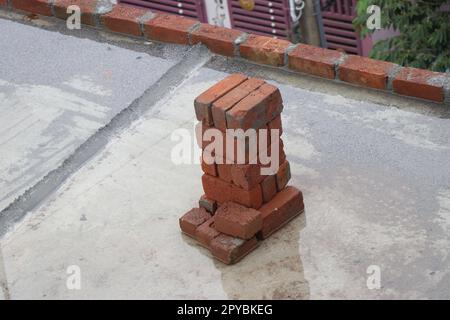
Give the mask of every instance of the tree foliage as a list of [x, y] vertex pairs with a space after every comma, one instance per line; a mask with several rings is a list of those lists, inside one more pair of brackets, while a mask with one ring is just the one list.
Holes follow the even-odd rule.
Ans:
[[442, 5], [449, 3], [449, 0], [359, 0], [357, 4], [357, 17], [353, 22], [363, 38], [376, 30], [367, 29], [366, 22], [370, 15], [366, 10], [371, 5], [378, 5], [381, 10], [381, 28], [397, 30], [400, 34], [389, 39], [377, 41], [371, 52], [371, 57], [376, 59], [390, 61], [402, 65], [444, 72], [450, 70], [450, 12], [445, 12], [440, 9]]

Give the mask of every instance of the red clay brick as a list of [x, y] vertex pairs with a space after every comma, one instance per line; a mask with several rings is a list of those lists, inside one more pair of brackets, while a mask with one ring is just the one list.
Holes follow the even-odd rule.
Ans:
[[214, 221], [216, 230], [222, 233], [242, 239], [251, 239], [262, 227], [262, 220], [261, 213], [254, 209], [243, 206], [233, 202], [226, 202], [218, 208], [214, 217]]
[[342, 53], [335, 50], [331, 50], [313, 46], [303, 44], [299, 44], [295, 49], [288, 53], [288, 58], [289, 68], [293, 70], [302, 72], [326, 78], [333, 79], [335, 78], [335, 65], [342, 56]]
[[[279, 134], [280, 138], [283, 132], [282, 126], [281, 115], [276, 116], [273, 120], [268, 123], [268, 130], [272, 130], [277, 129], [279, 130]], [[269, 135], [270, 137], [270, 134]]]
[[[286, 156], [284, 152], [284, 144], [281, 138], [278, 141], [278, 163], [279, 165], [283, 163], [286, 159]], [[263, 168], [266, 168], [271, 166], [271, 162], [267, 163], [266, 164], [267, 159], [262, 159], [260, 156], [257, 160], [256, 158], [257, 163], [260, 163]], [[273, 161], [274, 159], [271, 158], [272, 152], [272, 147], [276, 146], [271, 144], [270, 148], [267, 151], [267, 157], [269, 157], [269, 160]], [[276, 174], [278, 170], [279, 166], [275, 168], [273, 172], [268, 174], [269, 175]], [[252, 161], [255, 162], [255, 160]]]
[[282, 99], [280, 92], [276, 87], [269, 84], [265, 84], [251, 93], [234, 106], [234, 107], [227, 111], [226, 115], [227, 127], [233, 129], [241, 129], [246, 130], [250, 128], [258, 129], [265, 125], [281, 113], [283, 108]]
[[196, 98], [194, 102], [195, 111], [197, 119], [208, 125], [213, 125], [213, 120], [211, 111], [211, 107], [214, 102], [239, 85], [244, 82], [248, 78], [244, 75], [240, 74], [232, 74], [208, 89]]
[[70, 14], [67, 13], [67, 8], [72, 5], [76, 5], [80, 7], [81, 13], [81, 23], [91, 25], [96, 25], [96, 21], [95, 18], [97, 6], [97, 1], [75, 0], [55, 0], [53, 6], [55, 12], [55, 16], [62, 19], [66, 20]]
[[140, 26], [139, 18], [140, 18], [146, 14], [150, 13], [150, 11], [145, 9], [123, 4], [117, 4], [110, 13], [101, 16], [101, 20], [107, 29], [116, 32], [137, 36], [141, 36], [142, 32]]
[[276, 66], [283, 66], [285, 58], [285, 51], [291, 44], [289, 41], [280, 39], [275, 39], [267, 36], [249, 35], [246, 41], [239, 46], [240, 54], [242, 57], [259, 63]]
[[158, 14], [157, 16], [150, 20], [144, 23], [144, 33], [147, 38], [153, 40], [172, 43], [181, 44], [189, 44], [189, 33], [192, 28], [199, 22], [196, 20], [176, 15], [166, 14]]
[[210, 249], [210, 245], [212, 240], [220, 235], [220, 231], [219, 233], [214, 227], [214, 218], [210, 218], [210, 219], [202, 224], [196, 229], [196, 233], [195, 235], [198, 242], [205, 247], [209, 249]]
[[204, 124], [202, 122], [198, 122], [195, 126], [195, 132], [197, 145], [199, 148], [203, 148], [204, 147], [203, 143], [203, 135], [206, 129]]
[[211, 25], [206, 23], [202, 23], [200, 27], [191, 34], [191, 43], [195, 44], [200, 42], [207, 46], [212, 52], [223, 55], [228, 56], [234, 56], [234, 41], [244, 33], [240, 31], [235, 29], [225, 28]]
[[280, 191], [286, 186], [290, 179], [291, 178], [290, 165], [288, 161], [284, 161], [280, 166], [280, 167], [276, 175], [276, 180], [277, 190]]
[[244, 240], [222, 234], [212, 240], [210, 245], [213, 256], [217, 259], [221, 261], [226, 264], [233, 264], [237, 262], [257, 247], [259, 243], [255, 236], [249, 240]]
[[[264, 136], [267, 136], [268, 132], [266, 128], [262, 128], [252, 132], [242, 132], [244, 136], [241, 136], [238, 131], [235, 135], [229, 132], [223, 135], [225, 139], [222, 145], [222, 149], [218, 149], [214, 150], [217, 157], [224, 160], [222, 163], [235, 164], [242, 164], [251, 163], [250, 160], [255, 159], [258, 155], [267, 153], [270, 146], [270, 137], [262, 140]], [[204, 146], [209, 145], [210, 142], [206, 142]], [[229, 149], [229, 145], [233, 147], [233, 149]], [[213, 146], [207, 149], [210, 150]]]
[[[252, 189], [262, 182], [266, 176], [261, 174], [261, 169], [264, 167], [269, 167], [270, 164], [263, 165], [260, 163], [260, 159], [255, 159], [252, 164], [241, 164], [233, 165], [231, 169], [232, 183], [246, 190]], [[284, 163], [286, 158], [284, 151], [283, 141], [280, 138], [279, 143], [279, 164]], [[276, 174], [278, 170], [278, 166], [273, 173]], [[270, 156], [270, 148], [268, 155]]]
[[25, 11], [31, 13], [38, 14], [46, 16], [52, 16], [51, 6], [49, 0], [12, 0], [11, 5], [13, 9]]
[[204, 208], [210, 213], [213, 215], [214, 215], [216, 210], [217, 210], [217, 202], [213, 200], [208, 198], [206, 195], [202, 195], [200, 199], [199, 200], [199, 207]]
[[[216, 134], [220, 134], [222, 138], [220, 139], [226, 139], [226, 133], [219, 129], [213, 126], [211, 126], [207, 124], [200, 121], [201, 122], [198, 122], [195, 129], [196, 135], [197, 144], [201, 149], [205, 149], [209, 144], [214, 142], [216, 137]], [[208, 130], [212, 130], [215, 132], [208, 132]], [[207, 133], [206, 137], [205, 133]]]
[[7, 0], [0, 0], [0, 6], [7, 6]]
[[263, 80], [255, 78], [250, 78], [239, 85], [225, 95], [221, 98], [214, 102], [211, 109], [214, 126], [219, 129], [224, 131], [227, 127], [226, 122], [226, 111], [232, 108], [233, 106], [251, 93], [265, 83]]
[[[228, 150], [223, 149], [224, 156], [220, 150], [217, 151], [216, 160], [222, 161], [221, 163], [227, 164], [240, 165], [246, 165], [253, 164], [258, 165], [262, 167], [269, 167], [271, 163], [269, 162], [274, 159], [271, 158], [272, 152], [273, 147], [275, 150], [275, 146], [269, 145], [261, 147], [259, 145], [262, 141], [258, 141], [257, 152], [255, 156], [254, 150], [250, 150], [249, 144], [249, 140], [246, 140], [244, 148], [240, 153], [245, 152], [241, 155], [236, 147], [242, 143], [236, 142], [235, 146], [234, 155]], [[279, 162], [282, 163], [286, 157], [284, 153], [283, 145], [283, 141], [279, 138], [278, 156]], [[267, 141], [270, 142], [269, 138]], [[273, 174], [277, 173], [275, 171]]]
[[[286, 158], [286, 156], [284, 152], [284, 143], [282, 139], [280, 138], [279, 137], [278, 144], [278, 159], [280, 164], [283, 163]], [[267, 153], [269, 157], [271, 156], [272, 148], [268, 148], [268, 153]], [[272, 147], [272, 143], [271, 146]], [[259, 160], [260, 162], [260, 159]]]
[[[216, 156], [216, 164], [241, 164], [250, 163], [250, 160], [254, 158], [261, 153], [267, 153], [271, 143], [271, 138], [269, 130], [266, 127], [249, 132], [242, 131], [242, 137], [238, 131], [236, 134], [229, 132], [224, 132], [216, 128], [205, 125], [200, 122], [195, 128], [197, 145], [203, 150], [203, 156]], [[214, 130], [214, 134], [209, 134], [207, 130]], [[220, 139], [220, 144], [215, 142], [215, 138]], [[243, 157], [243, 161], [240, 161], [240, 157]], [[216, 133], [221, 136], [216, 137]], [[253, 141], [257, 142], [253, 145]], [[268, 154], [270, 155], [270, 149]]]
[[351, 55], [339, 67], [339, 78], [343, 81], [368, 87], [378, 89], [386, 89], [389, 74], [396, 65], [389, 62], [381, 61], [359, 56], [355, 56]]
[[276, 194], [277, 193], [276, 176], [272, 175], [268, 176], [266, 176], [266, 178], [261, 182], [261, 186], [263, 197], [263, 202], [266, 203], [270, 201]]
[[261, 165], [255, 164], [248, 164], [244, 165], [232, 165], [231, 172], [233, 183], [242, 188], [247, 190], [252, 189], [258, 185], [264, 178], [261, 174]]
[[397, 75], [393, 81], [393, 88], [396, 93], [409, 96], [440, 102], [444, 101], [444, 86], [443, 84], [445, 75], [441, 73], [425, 70], [413, 68], [403, 68]]
[[260, 185], [258, 185], [252, 189], [248, 190], [243, 189], [231, 183], [229, 183], [218, 178], [204, 174], [202, 177], [202, 183], [204, 191], [208, 198], [215, 200], [219, 203], [224, 203], [230, 201], [232, 201], [245, 206], [257, 209], [262, 205], [262, 193]]
[[[197, 123], [195, 127], [196, 141], [199, 148], [203, 149], [215, 140], [212, 137], [210, 141], [210, 136], [215, 136], [212, 133], [208, 134], [209, 136], [205, 136], [205, 133], [207, 133], [207, 130], [217, 130], [221, 131], [213, 126], [209, 126], [209, 125], [200, 121], [200, 122]], [[222, 132], [221, 134], [226, 134]]]
[[180, 227], [183, 232], [188, 235], [195, 238], [196, 233], [196, 229], [202, 224], [211, 218], [211, 214], [207, 212], [204, 208], [193, 208], [182, 216], [179, 220]]
[[257, 234], [259, 238], [265, 239], [279, 229], [296, 216], [300, 214], [304, 209], [303, 196], [301, 192], [294, 187], [288, 186], [277, 194], [272, 200], [262, 206], [259, 210], [262, 214], [263, 222], [263, 226], [261, 232]]
[[217, 169], [219, 178], [227, 182], [232, 182], [231, 170], [233, 165], [231, 164], [217, 164]]
[[280, 139], [279, 142], [279, 163], [283, 163], [286, 159], [286, 155], [284, 151], [284, 144], [282, 139]]
[[215, 163], [211, 164], [207, 164], [204, 160], [203, 156], [201, 159], [201, 167], [203, 172], [207, 174], [213, 176], [218, 176], [217, 167]]

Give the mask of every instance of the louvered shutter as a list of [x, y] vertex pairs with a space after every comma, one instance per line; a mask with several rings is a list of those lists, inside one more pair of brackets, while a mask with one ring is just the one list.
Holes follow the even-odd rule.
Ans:
[[206, 15], [204, 11], [203, 4], [203, 0], [184, 0], [180, 1], [170, 0], [121, 0], [122, 3], [126, 3], [148, 8], [155, 11], [181, 15], [184, 16], [196, 19], [202, 22], [206, 22]]
[[[334, 5], [327, 9], [322, 11], [322, 17], [325, 36], [327, 43], [327, 47], [331, 49], [342, 49], [348, 53], [362, 55], [362, 50], [361, 41], [352, 24], [353, 19], [357, 16], [355, 10], [357, 0], [337, 0]], [[327, 0], [322, 0], [322, 7], [326, 4]]]
[[254, 0], [255, 7], [250, 11], [242, 8], [240, 4], [239, 0], [228, 0], [229, 9], [231, 18], [232, 27], [250, 33], [258, 34], [280, 38], [288, 39], [291, 35], [291, 27], [289, 9], [289, 0]]

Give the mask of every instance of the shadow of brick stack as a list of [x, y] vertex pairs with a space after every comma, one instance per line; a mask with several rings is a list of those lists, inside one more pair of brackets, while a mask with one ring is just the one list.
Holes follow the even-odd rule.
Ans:
[[[281, 94], [277, 88], [259, 79], [247, 77], [241, 74], [233, 74], [222, 80], [197, 97], [195, 101], [195, 110], [197, 118], [200, 122], [197, 128], [197, 141], [203, 152], [202, 161], [202, 183], [205, 194], [199, 199], [199, 208], [193, 208], [180, 218], [180, 228], [186, 234], [194, 238], [203, 246], [209, 249], [215, 258], [227, 264], [233, 264], [257, 247], [260, 242], [268, 237], [298, 215], [304, 211], [303, 197], [301, 191], [287, 184], [290, 179], [290, 168], [283, 149], [281, 115], [283, 107]], [[247, 133], [256, 128], [254, 150], [251, 145], [252, 138], [241, 140], [229, 135], [230, 129], [241, 129]], [[223, 137], [223, 146], [214, 148], [212, 155], [208, 157], [207, 152], [215, 141], [216, 133]], [[272, 152], [277, 152], [278, 160], [270, 157]], [[263, 156], [268, 154], [273, 163], [268, 163], [267, 158]], [[239, 151], [245, 157], [238, 158]], [[277, 151], [275, 143], [279, 146]]]

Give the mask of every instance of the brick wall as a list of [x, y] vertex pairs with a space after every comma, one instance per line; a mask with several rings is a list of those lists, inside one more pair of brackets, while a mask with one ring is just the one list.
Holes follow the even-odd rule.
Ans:
[[136, 37], [141, 37], [156, 41], [190, 45], [202, 43], [216, 54], [239, 57], [256, 63], [263, 64], [337, 81], [435, 102], [443, 104], [450, 104], [450, 75], [413, 68], [404, 68], [395, 64], [352, 55], [348, 55], [335, 51], [302, 44], [295, 45], [285, 40], [249, 34], [236, 30], [208, 25], [182, 16], [154, 13], [149, 10], [122, 4], [109, 7], [99, 0], [0, 0], [0, 8], [16, 10], [48, 16], [54, 15], [65, 20], [67, 16], [66, 10], [69, 5], [79, 5], [82, 13], [82, 23]]

